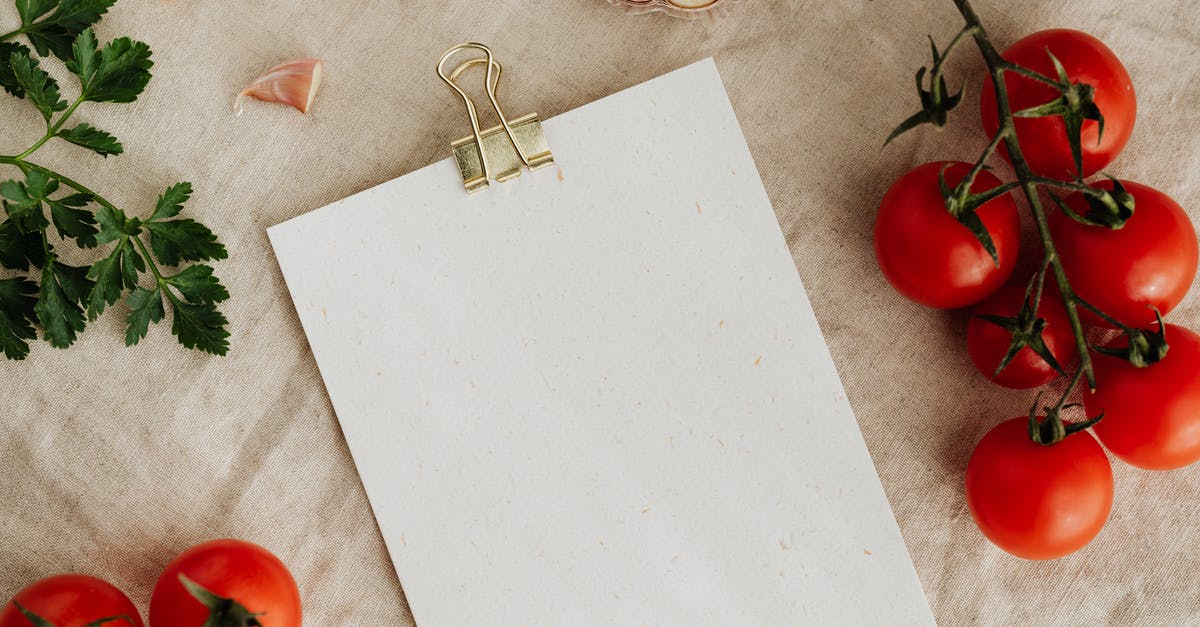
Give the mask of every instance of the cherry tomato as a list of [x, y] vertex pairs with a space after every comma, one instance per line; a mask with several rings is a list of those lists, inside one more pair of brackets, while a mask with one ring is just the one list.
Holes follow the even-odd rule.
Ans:
[[203, 627], [210, 616], [210, 609], [185, 587], [180, 576], [184, 576], [216, 597], [233, 600], [242, 620], [254, 614], [263, 627], [301, 627], [301, 601], [295, 581], [285, 566], [277, 557], [258, 545], [238, 540], [216, 540], [188, 549], [167, 566], [156, 584], [151, 599], [149, 619], [151, 627]]
[[[1103, 136], [1096, 121], [1084, 120], [1081, 132], [1081, 147], [1084, 178], [1102, 170], [1121, 152], [1131, 135], [1136, 117], [1136, 97], [1130, 76], [1115, 54], [1095, 37], [1075, 30], [1055, 29], [1034, 33], [1016, 42], [1001, 55], [1007, 60], [1056, 80], [1058, 75], [1047, 49], [1060, 61], [1072, 82], [1087, 84], [1094, 88], [1094, 101], [1105, 120]], [[1062, 116], [1036, 118], [1016, 118], [1015, 126], [1025, 160], [1034, 172], [1043, 176], [1064, 180], [1075, 180], [1076, 171]], [[1011, 107], [1014, 112], [1051, 102], [1061, 95], [1056, 89], [1033, 79], [1008, 72], [1005, 79]], [[984, 131], [991, 137], [998, 131], [998, 119], [993, 82], [989, 78], [984, 85], [981, 97], [981, 114]]]
[[[1084, 404], [1090, 416], [1104, 412], [1104, 417], [1093, 429], [1100, 440], [1113, 454], [1127, 463], [1144, 469], [1161, 470], [1180, 468], [1200, 460], [1200, 336], [1185, 328], [1167, 323], [1165, 329], [1169, 350], [1163, 359], [1144, 368], [1136, 368], [1124, 359], [1098, 354], [1094, 361], [1097, 390], [1093, 393], [1085, 389]], [[1122, 335], [1108, 346], [1126, 346], [1128, 340]]]
[[1028, 434], [1028, 417], [1018, 417], [997, 425], [977, 444], [966, 469], [966, 499], [973, 518], [984, 535], [997, 546], [1011, 554], [1027, 559], [1053, 559], [1067, 555], [1083, 547], [1099, 533], [1110, 513], [1113, 496], [1113, 478], [1110, 464], [1104, 451], [1091, 434], [1085, 431], [1073, 434], [1056, 444], [1045, 446], [1032, 442]]
[[[1195, 230], [1185, 211], [1166, 195], [1145, 185], [1122, 181], [1122, 185], [1135, 197], [1135, 212], [1120, 230], [1081, 224], [1059, 211], [1052, 212], [1050, 219], [1051, 232], [1073, 289], [1080, 297], [1126, 325], [1136, 327], [1147, 325], [1155, 321], [1154, 306], [1164, 315], [1181, 302], [1195, 277], [1199, 255]], [[1084, 215], [1090, 210], [1081, 194], [1075, 194], [1065, 200], [1076, 214]], [[1090, 324], [1102, 324], [1101, 319], [1084, 310], [1084, 317]], [[1103, 181], [1093, 186], [1109, 190], [1113, 188], [1112, 181]]]
[[[975, 304], [1000, 288], [1012, 273], [1018, 256], [1020, 227], [1016, 204], [1009, 194], [1002, 195], [979, 207], [976, 212], [994, 243], [1000, 262], [999, 267], [969, 229], [947, 212], [939, 187], [939, 172], [946, 166], [945, 178], [948, 185], [956, 186], [972, 168], [970, 163], [935, 162], [920, 166], [910, 171], [895, 182], [885, 195], [878, 212], [874, 230], [874, 246], [879, 265], [888, 281], [903, 295], [919, 303], [935, 308], [956, 308]], [[999, 186], [1001, 182], [987, 171], [981, 171], [972, 186], [972, 193], [980, 193]]]
[[[967, 351], [979, 372], [1001, 386], [1017, 389], [1026, 389], [1043, 386], [1060, 375], [1040, 356], [1028, 347], [1022, 348], [998, 375], [994, 372], [1007, 352], [1013, 336], [1008, 330], [991, 322], [974, 316], [988, 314], [1011, 318], [1017, 316], [1025, 301], [1026, 285], [1009, 284], [974, 308], [967, 329]], [[1043, 342], [1062, 368], [1069, 367], [1078, 354], [1070, 324], [1060, 297], [1047, 284], [1036, 315], [1046, 322], [1041, 335]]]
[[0, 612], [0, 627], [32, 627], [33, 623], [17, 608], [16, 603], [57, 627], [83, 627], [105, 618], [122, 617], [105, 623], [103, 627], [142, 627], [143, 623], [135, 606], [121, 591], [104, 580], [80, 574], [65, 574], [42, 579], [22, 590]]

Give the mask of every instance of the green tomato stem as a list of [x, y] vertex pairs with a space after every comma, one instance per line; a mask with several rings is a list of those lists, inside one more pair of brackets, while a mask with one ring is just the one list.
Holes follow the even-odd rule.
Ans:
[[[973, 38], [984, 59], [993, 83], [1000, 127], [996, 134], [1005, 142], [1010, 162], [1030, 207], [1044, 251], [1044, 262], [1053, 273], [1063, 300], [1080, 358], [1080, 366], [1063, 396], [1068, 396], [1082, 378], [1086, 377], [1090, 388], [1095, 389], [1094, 371], [1091, 357], [1078, 310], [1080, 303], [1072, 288], [1050, 232], [1049, 223], [1037, 191], [1042, 182], [1032, 171], [1024, 157], [1015, 129], [1013, 112], [1004, 75], [1010, 71], [1041, 80], [1024, 71], [1013, 69], [1013, 65], [1005, 60], [991, 43], [981, 22], [968, 0], [953, 0], [968, 27], [974, 27]], [[1046, 419], [1061, 422], [1059, 412], [1055, 411]], [[1055, 81], [1042, 80], [1060, 87]]]

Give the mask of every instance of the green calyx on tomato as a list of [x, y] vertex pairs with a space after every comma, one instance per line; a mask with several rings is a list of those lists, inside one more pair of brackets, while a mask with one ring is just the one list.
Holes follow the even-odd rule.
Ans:
[[1120, 230], [1133, 215], [1135, 210], [1135, 198], [1117, 178], [1108, 176], [1112, 183], [1112, 191], [1093, 186], [1083, 197], [1090, 211], [1082, 215], [1071, 208], [1064, 199], [1051, 193], [1051, 197], [1065, 215], [1082, 224], [1092, 226], [1102, 226], [1115, 230]]
[[1127, 361], [1136, 368], [1144, 368], [1159, 362], [1166, 357], [1169, 347], [1166, 338], [1166, 329], [1160, 312], [1155, 309], [1158, 327], [1157, 331], [1124, 327], [1123, 331], [1128, 338], [1128, 346], [1092, 346], [1093, 350], [1102, 354], [1121, 358]]
[[1016, 187], [1015, 183], [1006, 183], [992, 188], [980, 193], [972, 193], [971, 188], [977, 175], [981, 168], [975, 167], [952, 189], [946, 182], [945, 173], [953, 164], [947, 163], [940, 169], [938, 176], [939, 188], [945, 203], [946, 211], [971, 232], [991, 257], [996, 268], [1001, 266], [999, 254], [988, 230], [975, 210], [992, 200], [1007, 193]]
[[[50, 621], [29, 610], [20, 603], [14, 599], [13, 603], [20, 612], [31, 622], [34, 627], [56, 627], [56, 625]], [[123, 621], [128, 624], [135, 624], [128, 616], [122, 615], [116, 615], [103, 618], [88, 623], [83, 627], [104, 627], [109, 623], [119, 621]]]
[[183, 574], [179, 574], [178, 578], [186, 590], [209, 610], [210, 614], [203, 627], [262, 627], [262, 623], [258, 619], [263, 613], [253, 613], [232, 598], [225, 598], [215, 594], [193, 581]]
[[[940, 71], [945, 57], [938, 49], [933, 39], [928, 37], [934, 62], [930, 73], [929, 90], [924, 87], [927, 68], [922, 66], [916, 73], [916, 85], [922, 109], [905, 120], [885, 140], [885, 146], [901, 134], [923, 124], [932, 124], [938, 128], [944, 127], [948, 119], [948, 113], [956, 108], [962, 101], [965, 85], [954, 95], [949, 94], [947, 84]], [[947, 47], [947, 54], [961, 39], [961, 35]]]
[[1057, 444], [1073, 434], [1085, 431], [1101, 421], [1104, 416], [1103, 412], [1096, 416], [1080, 422], [1066, 422], [1061, 417], [1061, 411], [1082, 406], [1078, 403], [1063, 404], [1057, 407], [1042, 407], [1046, 414], [1040, 421], [1037, 416], [1041, 394], [1040, 392], [1028, 414], [1028, 430], [1030, 439], [1035, 443], [1044, 446], [1049, 446]]
[[1066, 133], [1078, 181], [1083, 179], [1082, 130], [1085, 119], [1098, 122], [1097, 144], [1101, 143], [1103, 137], [1105, 122], [1099, 107], [1095, 102], [1095, 88], [1087, 83], [1072, 82], [1062, 63], [1047, 47], [1046, 52], [1053, 65], [1058, 77], [1058, 88], [1061, 93], [1060, 97], [1047, 103], [1023, 109], [1012, 113], [1015, 118], [1037, 118], [1054, 116], [1061, 117], [1066, 128]]
[[1038, 315], [1044, 273], [1038, 273], [1031, 279], [1026, 288], [1021, 306], [1015, 316], [1008, 316], [986, 313], [977, 313], [972, 317], [988, 322], [1005, 330], [1012, 336], [1007, 350], [992, 374], [992, 380], [996, 379], [1023, 349], [1028, 348], [1038, 356], [1057, 373], [1064, 377], [1068, 375], [1043, 338], [1049, 322]]

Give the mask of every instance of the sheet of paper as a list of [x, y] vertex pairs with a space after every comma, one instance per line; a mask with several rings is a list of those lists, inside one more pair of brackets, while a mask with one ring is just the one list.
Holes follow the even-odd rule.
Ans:
[[789, 625], [835, 623], [932, 624], [932, 616], [714, 63], [706, 60], [544, 122], [558, 165], [468, 197], [449, 159], [272, 228], [270, 237], [415, 618], [423, 626], [530, 625]]

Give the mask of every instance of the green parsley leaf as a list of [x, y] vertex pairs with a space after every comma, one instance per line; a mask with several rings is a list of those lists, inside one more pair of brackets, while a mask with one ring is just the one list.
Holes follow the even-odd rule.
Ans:
[[10, 180], [0, 183], [0, 197], [4, 198], [3, 206], [8, 215], [22, 232], [40, 232], [48, 226], [41, 204], [47, 195], [58, 189], [58, 181], [48, 178], [37, 170], [30, 170], [25, 183]]
[[189, 261], [217, 260], [226, 258], [228, 254], [224, 246], [219, 243], [215, 235], [205, 226], [191, 219], [149, 222], [143, 224], [150, 233], [150, 244], [156, 258], [166, 265], [177, 266], [181, 260]]
[[20, 18], [22, 26], [29, 26], [39, 17], [47, 13], [57, 5], [57, 0], [16, 0], [15, 4]]
[[0, 87], [17, 98], [25, 98], [25, 92], [18, 82], [10, 61], [13, 55], [28, 56], [32, 53], [29, 48], [17, 42], [0, 42]]
[[72, 58], [65, 62], [67, 69], [77, 76], [85, 85], [93, 77], [99, 64], [98, 43], [93, 30], [89, 28], [81, 32], [72, 45]]
[[174, 217], [182, 211], [184, 205], [190, 197], [193, 190], [190, 182], [180, 182], [168, 188], [157, 200], [155, 210], [148, 221], [159, 220]]
[[135, 236], [140, 233], [139, 222], [136, 218], [132, 220], [128, 219], [122, 210], [105, 206], [101, 206], [96, 212], [95, 216], [100, 227], [97, 237], [97, 243], [102, 244], [114, 241], [125, 236]]
[[229, 298], [229, 293], [214, 275], [214, 271], [211, 267], [204, 265], [195, 265], [187, 268], [175, 276], [165, 279], [168, 283], [178, 289], [188, 302], [202, 304], [221, 302]]
[[144, 262], [129, 240], [123, 240], [107, 257], [93, 265], [88, 272], [88, 278], [95, 282], [88, 296], [87, 316], [89, 321], [94, 320], [103, 312], [105, 308], [119, 300], [125, 290], [136, 288], [138, 275], [146, 269]]
[[51, 15], [49, 20], [76, 35], [96, 23], [117, 0], [61, 0], [58, 10]]
[[34, 295], [38, 292], [37, 284], [22, 278], [0, 279], [0, 351], [9, 359], [18, 360], [23, 359], [28, 355], [30, 348], [27, 340], [36, 339], [36, 332], [32, 324], [37, 319], [34, 309], [37, 299]]
[[183, 346], [216, 355], [226, 355], [229, 347], [228, 339], [230, 335], [226, 328], [228, 321], [211, 303], [190, 303], [171, 296], [174, 313], [172, 332]]
[[81, 209], [92, 201], [92, 197], [86, 194], [74, 194], [58, 199], [47, 199], [53, 223], [62, 238], [70, 237], [76, 239], [78, 245], [83, 248], [91, 248], [97, 246], [96, 235], [98, 231], [95, 218], [92, 212]]
[[38, 61], [28, 54], [22, 54], [18, 52], [12, 52], [9, 57], [10, 66], [17, 83], [29, 99], [41, 113], [44, 119], [49, 122], [54, 113], [65, 109], [70, 105], [60, 97], [58, 83], [39, 67]]
[[39, 268], [44, 264], [44, 252], [39, 232], [23, 232], [13, 220], [6, 220], [0, 224], [0, 266], [10, 269], [19, 270], [28, 270], [31, 266]]
[[97, 129], [86, 123], [82, 123], [73, 128], [59, 131], [57, 136], [71, 143], [91, 150], [102, 156], [119, 155], [123, 153], [123, 145], [112, 135], [104, 131]]
[[126, 302], [131, 310], [126, 320], [127, 326], [125, 342], [127, 346], [134, 346], [147, 335], [149, 323], [156, 323], [162, 320], [165, 314], [161, 291], [157, 287], [152, 290], [137, 288], [129, 297]]
[[100, 59], [91, 78], [83, 83], [82, 94], [85, 101], [100, 102], [126, 103], [133, 102], [144, 89], [151, 77], [149, 70], [153, 64], [149, 47], [144, 43], [125, 37], [113, 40], [100, 51]]
[[84, 312], [81, 305], [93, 286], [92, 282], [86, 278], [87, 269], [50, 262], [43, 271], [40, 294], [35, 309], [37, 317], [43, 328], [44, 338], [55, 348], [67, 348], [75, 342], [78, 333], [83, 331], [85, 325]]
[[62, 0], [57, 2], [58, 8], [53, 13], [30, 25], [23, 25], [26, 35], [40, 55], [45, 56], [50, 53], [65, 61], [72, 59], [73, 55], [72, 45], [80, 33], [98, 21], [117, 0]]

